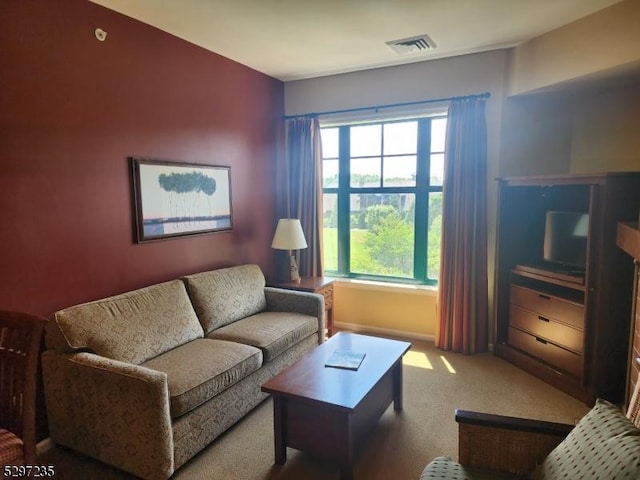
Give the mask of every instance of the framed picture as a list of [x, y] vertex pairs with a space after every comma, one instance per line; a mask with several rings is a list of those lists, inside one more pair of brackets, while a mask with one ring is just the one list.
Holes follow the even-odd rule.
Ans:
[[232, 229], [230, 167], [130, 158], [134, 194], [137, 241], [141, 242], [181, 236], [228, 230]]

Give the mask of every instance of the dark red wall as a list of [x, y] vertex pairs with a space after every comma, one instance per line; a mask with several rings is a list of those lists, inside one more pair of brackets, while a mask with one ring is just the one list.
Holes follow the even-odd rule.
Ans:
[[[84, 0], [12, 0], [0, 6], [0, 309], [12, 309], [47, 315], [60, 308], [170, 279], [184, 274], [246, 262], [259, 263], [268, 275], [273, 266], [270, 244], [274, 226], [274, 169], [283, 104], [283, 83], [274, 79], [146, 25]], [[129, 156], [231, 166], [233, 231], [138, 244], [134, 239]], [[93, 34], [97, 26], [109, 33], [105, 42], [99, 42]]]

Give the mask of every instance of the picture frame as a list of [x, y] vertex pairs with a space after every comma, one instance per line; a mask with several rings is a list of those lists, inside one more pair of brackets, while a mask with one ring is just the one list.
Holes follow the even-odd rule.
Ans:
[[222, 166], [136, 158], [130, 157], [133, 191], [136, 238], [138, 243], [156, 240], [232, 230], [231, 188], [230, 167]]

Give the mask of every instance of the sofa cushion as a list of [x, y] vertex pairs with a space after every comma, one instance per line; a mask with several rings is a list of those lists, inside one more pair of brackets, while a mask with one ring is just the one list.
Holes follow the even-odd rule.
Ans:
[[183, 281], [174, 280], [92, 302], [74, 306], [54, 313], [47, 327], [47, 348], [69, 352], [88, 351], [115, 360], [137, 364], [197, 338], [202, 338], [204, 333], [189, 299]]
[[213, 330], [266, 309], [266, 301], [264, 292], [265, 278], [259, 266], [255, 265], [241, 265], [187, 276], [183, 278], [194, 307], [206, 334]]
[[446, 480], [502, 480], [518, 479], [523, 478], [514, 475], [491, 472], [484, 472], [480, 470], [464, 467], [449, 457], [436, 457], [428, 464], [420, 476], [420, 480], [431, 480], [435, 479]]
[[206, 337], [237, 342], [253, 346], [262, 350], [265, 362], [270, 361], [303, 339], [317, 332], [318, 328], [318, 322], [316, 317], [292, 312], [263, 312], [243, 319], [213, 331]]
[[619, 408], [605, 400], [598, 399], [595, 405], [579, 422], [566, 438], [550, 453], [532, 475], [534, 480], [546, 480], [574, 478], [627, 479], [640, 479], [640, 431], [623, 414]]
[[197, 407], [260, 368], [262, 364], [262, 354], [260, 350], [247, 345], [211, 339], [197, 339], [145, 362], [143, 366], [158, 371], [166, 373], [169, 392], [171, 417], [176, 418]]

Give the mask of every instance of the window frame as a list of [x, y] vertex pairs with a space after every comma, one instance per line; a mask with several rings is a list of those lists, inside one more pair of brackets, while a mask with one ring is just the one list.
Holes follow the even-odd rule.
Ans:
[[[384, 282], [417, 284], [434, 286], [438, 284], [438, 278], [428, 278], [428, 234], [430, 193], [443, 193], [443, 185], [431, 185], [431, 156], [435, 154], [444, 154], [445, 150], [439, 151], [431, 151], [431, 126], [433, 120], [447, 118], [446, 112], [426, 116], [389, 119], [375, 119], [344, 123], [337, 123], [322, 126], [321, 130], [338, 128], [338, 187], [325, 187], [323, 182], [322, 194], [336, 194], [337, 222], [337, 258], [338, 270], [325, 269], [325, 273], [335, 277], [342, 277], [372, 280]], [[415, 194], [414, 242], [413, 251], [413, 278], [360, 273], [351, 271], [350, 265], [351, 251], [350, 198], [354, 194]], [[351, 128], [366, 125], [383, 125], [417, 120], [416, 171], [416, 182], [414, 186], [402, 186], [384, 187], [384, 157], [393, 157], [399, 154], [384, 154], [384, 129], [381, 135], [381, 168], [380, 187], [351, 187], [350, 182], [350, 136]], [[336, 157], [327, 157], [323, 156], [322, 161], [336, 159]]]

